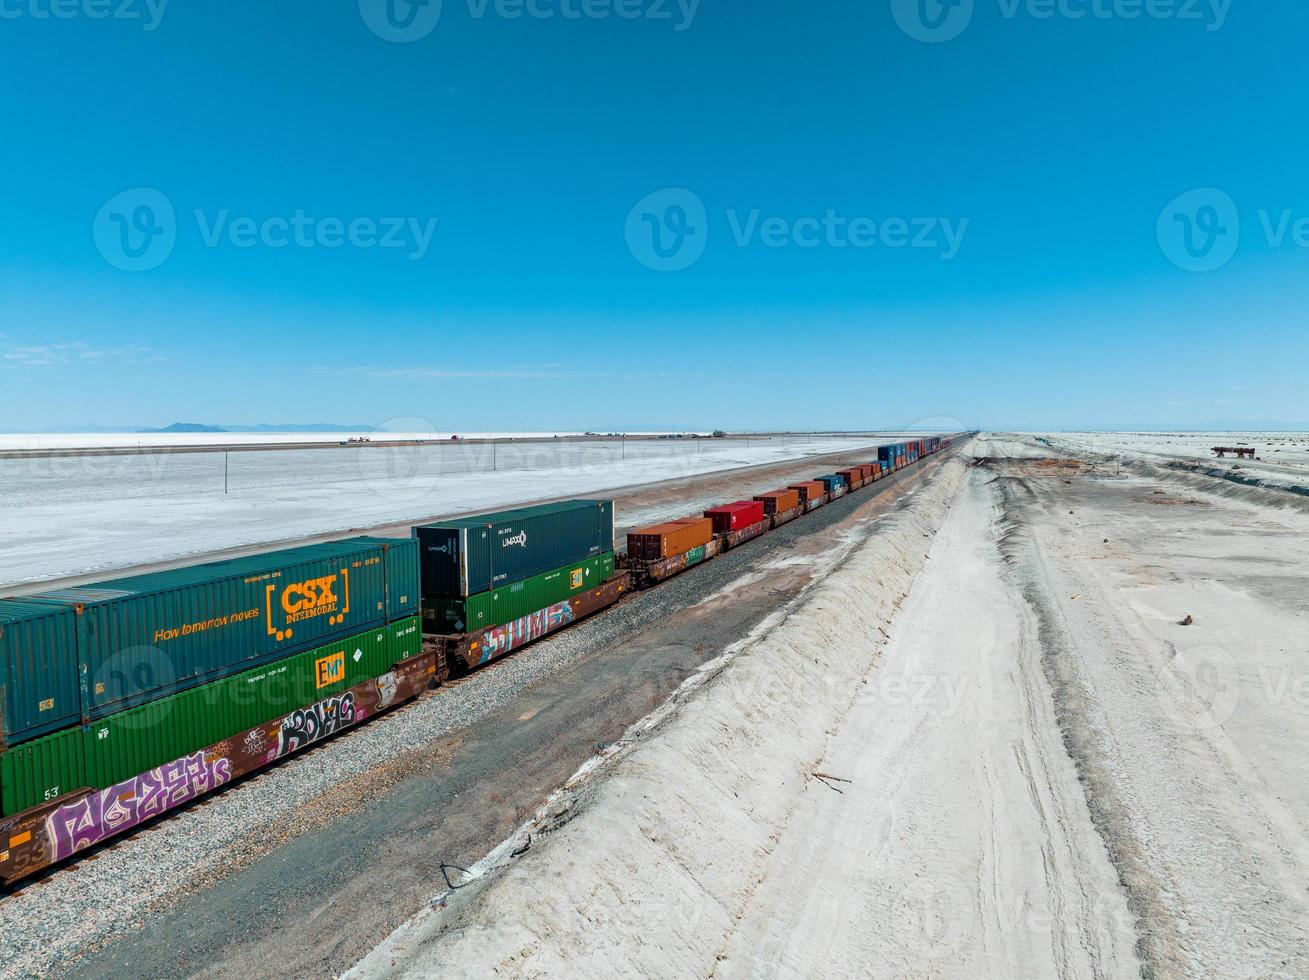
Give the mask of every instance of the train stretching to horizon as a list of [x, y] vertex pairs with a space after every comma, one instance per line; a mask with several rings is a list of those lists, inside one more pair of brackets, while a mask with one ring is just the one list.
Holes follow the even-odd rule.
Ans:
[[630, 531], [625, 554], [615, 549], [612, 500], [563, 501], [417, 526], [407, 538], [356, 537], [0, 600], [0, 881], [6, 886], [58, 864], [326, 738], [617, 603], [629, 592], [653, 586], [950, 446], [950, 439], [935, 436], [878, 447], [878, 459], [684, 518]]

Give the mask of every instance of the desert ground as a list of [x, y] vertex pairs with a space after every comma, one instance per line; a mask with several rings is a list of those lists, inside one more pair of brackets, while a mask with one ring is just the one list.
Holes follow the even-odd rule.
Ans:
[[[1309, 972], [1309, 780], [1299, 760], [1309, 736], [1309, 502], [1294, 471], [1254, 483], [1190, 452], [1222, 434], [1200, 434], [1173, 453], [1171, 435], [984, 433], [561, 633], [380, 720], [21, 887], [0, 903], [0, 974], [97, 976], [838, 977], [1305, 977]], [[718, 461], [618, 491], [620, 527], [747, 495], [840, 461], [797, 449]]]
[[1088, 444], [1046, 435], [983, 434], [942, 465], [902, 507], [856, 529], [851, 551], [764, 620], [552, 794], [516, 831], [450, 882], [435, 881], [427, 906], [357, 964], [353, 975], [554, 976], [1304, 977], [1309, 974], [1309, 781], [1299, 759], [1309, 734], [1308, 501], [1294, 493], [1170, 467], [1158, 435]]

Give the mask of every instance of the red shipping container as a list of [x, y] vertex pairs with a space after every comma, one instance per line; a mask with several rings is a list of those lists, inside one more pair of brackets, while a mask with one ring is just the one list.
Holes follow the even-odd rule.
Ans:
[[765, 517], [764, 504], [758, 500], [735, 502], [705, 511], [704, 516], [713, 520], [714, 533], [724, 533], [740, 530], [763, 521]]
[[764, 506], [765, 513], [769, 515], [776, 515], [799, 507], [802, 502], [799, 490], [787, 489], [768, 492], [756, 496], [755, 500], [760, 501]]

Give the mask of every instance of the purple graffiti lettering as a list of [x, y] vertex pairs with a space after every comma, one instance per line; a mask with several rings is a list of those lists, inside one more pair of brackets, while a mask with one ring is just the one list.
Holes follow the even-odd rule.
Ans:
[[231, 780], [231, 764], [227, 758], [206, 759], [203, 751], [181, 758], [60, 807], [47, 817], [46, 828], [53, 850], [52, 860], [58, 861], [161, 813], [174, 808]]

